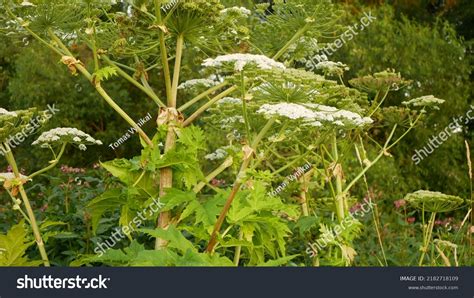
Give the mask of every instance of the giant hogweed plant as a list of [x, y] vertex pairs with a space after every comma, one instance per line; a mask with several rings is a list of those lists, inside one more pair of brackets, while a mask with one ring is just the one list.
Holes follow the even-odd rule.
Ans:
[[[307, 242], [323, 236], [328, 227], [343, 222], [358, 199], [351, 196], [351, 190], [362, 178], [367, 186], [365, 173], [408, 133], [436, 100], [414, 100], [406, 105], [418, 105], [419, 111], [406, 109], [402, 123], [394, 124], [374, 159], [366, 155], [364, 141], [376, 142], [367, 133], [372, 127], [390, 125], [377, 119], [377, 113], [389, 92], [408, 83], [396, 73], [389, 71], [352, 80], [351, 87], [331, 79], [332, 74], [342, 75], [346, 66], [328, 61], [319, 66], [323, 75], [297, 68], [301, 63], [294, 57], [304, 57], [317, 51], [312, 42], [305, 46], [307, 40], [325, 39], [339, 29], [337, 22], [338, 12], [328, 0], [275, 1], [271, 14], [265, 5], [258, 5], [252, 10], [241, 7], [225, 7], [219, 0], [167, 1], [162, 0], [146, 1], [141, 0], [112, 5], [99, 1], [4, 1], [10, 27], [19, 35], [28, 34], [52, 51], [72, 74], [86, 77], [109, 106], [138, 132], [142, 147], [140, 155], [130, 159], [118, 159], [102, 163], [103, 167], [120, 181], [119, 186], [112, 187], [89, 203], [94, 231], [108, 212], [120, 210], [120, 226], [133, 225], [133, 218], [157, 196], [165, 205], [158, 214], [148, 214], [146, 219], [156, 223], [155, 228], [141, 228], [138, 233], [126, 233], [131, 245], [123, 250], [111, 249], [100, 255], [80, 257], [74, 264], [99, 263], [116, 265], [283, 265], [303, 254]], [[124, 79], [156, 104], [156, 133], [149, 137], [106, 90], [107, 81], [112, 75]], [[352, 229], [338, 237], [326, 251], [318, 251], [312, 264], [350, 265], [356, 252], [350, 245], [361, 229], [356, 219]], [[307, 162], [313, 168], [278, 195], [269, 194], [293, 169]], [[360, 161], [361, 169], [346, 174], [343, 165], [353, 147]], [[286, 239], [299, 228], [303, 238], [288, 251]], [[139, 233], [154, 238], [154, 250], [147, 244], [138, 242]], [[80, 56], [75, 50], [78, 44], [85, 44], [90, 50], [90, 56]], [[369, 101], [366, 92], [375, 93], [375, 100]]]

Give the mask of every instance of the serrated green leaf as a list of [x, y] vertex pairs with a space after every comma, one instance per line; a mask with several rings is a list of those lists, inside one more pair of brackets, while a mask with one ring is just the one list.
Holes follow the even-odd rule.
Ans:
[[110, 189], [105, 192], [92, 200], [92, 201], [88, 203], [87, 208], [91, 212], [92, 220], [92, 228], [94, 234], [96, 232], [99, 221], [105, 212], [117, 210], [126, 204], [126, 200], [122, 193], [122, 189]]
[[41, 261], [29, 261], [26, 256], [26, 251], [30, 246], [34, 244], [34, 241], [29, 241], [27, 238], [27, 231], [24, 226], [24, 222], [23, 221], [18, 224], [14, 226], [8, 231], [6, 235], [0, 234], [0, 266], [37, 266], [43, 262]]

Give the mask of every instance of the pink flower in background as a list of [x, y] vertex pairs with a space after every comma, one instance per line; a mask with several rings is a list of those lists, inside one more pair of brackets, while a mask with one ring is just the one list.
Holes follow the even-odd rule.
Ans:
[[403, 199], [398, 200], [394, 201], [394, 204], [396, 209], [400, 209], [402, 207], [406, 205], [406, 201]]
[[62, 173], [76, 173], [74, 174], [81, 173], [85, 173], [86, 170], [83, 168], [76, 168], [70, 167], [66, 165], [62, 165], [60, 169]]
[[416, 220], [415, 217], [409, 217], [408, 219], [407, 217], [407, 221], [409, 224], [413, 224], [415, 221]]

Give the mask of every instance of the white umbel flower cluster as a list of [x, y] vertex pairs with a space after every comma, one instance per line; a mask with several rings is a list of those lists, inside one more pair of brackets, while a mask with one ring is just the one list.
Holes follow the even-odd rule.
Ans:
[[17, 114], [15, 112], [11, 112], [3, 108], [0, 108], [0, 115], [5, 115], [10, 116], [17, 117]]
[[102, 145], [101, 141], [95, 139], [88, 134], [76, 128], [55, 128], [41, 134], [37, 140], [33, 142], [33, 145], [39, 145], [42, 147], [47, 147], [52, 144], [72, 143], [78, 145], [80, 150], [85, 150], [87, 149], [86, 145]]
[[221, 147], [214, 152], [205, 156], [204, 158], [208, 160], [218, 160], [223, 159], [227, 156], [227, 152], [223, 149]]
[[[10, 172], [2, 172], [4, 173], [0, 173], [0, 181], [12, 180], [16, 178], [14, 173]], [[29, 177], [22, 174], [20, 174], [20, 179], [31, 180], [28, 178]]]
[[243, 54], [233, 54], [218, 56], [215, 58], [209, 58], [205, 60], [202, 65], [205, 67], [215, 67], [217, 68], [227, 64], [233, 64], [235, 71], [239, 72], [243, 70], [247, 65], [251, 65], [255, 66], [260, 69], [264, 70], [268, 70], [273, 68], [286, 69], [286, 67], [281, 63], [274, 60], [263, 55]]
[[316, 104], [279, 103], [277, 104], [266, 104], [260, 107], [260, 109], [256, 112], [270, 116], [274, 116], [276, 115], [295, 120], [303, 120], [305, 125], [320, 127], [324, 124], [340, 126], [363, 126], [374, 121], [368, 117], [362, 117], [358, 114], [347, 110], [340, 110], [336, 108], [328, 106]]
[[405, 106], [422, 107], [430, 107], [434, 109], [439, 109], [438, 105], [442, 104], [446, 101], [445, 100], [437, 98], [432, 95], [426, 95], [428, 96], [417, 97], [419, 98], [411, 99], [412, 100], [402, 102], [402, 104], [407, 105]]
[[189, 89], [197, 86], [209, 88], [213, 87], [219, 84], [219, 82], [211, 79], [193, 79], [186, 81], [179, 85], [178, 88], [179, 89]]
[[242, 100], [239, 98], [229, 97], [225, 97], [221, 99], [216, 103], [219, 105], [226, 105], [224, 104], [237, 105], [242, 104]]
[[340, 62], [327, 61], [323, 61], [316, 64], [315, 68], [321, 70], [326, 73], [338, 75], [343, 73], [345, 71], [349, 70], [349, 68], [347, 65]]
[[246, 16], [246, 17], [250, 16], [252, 12], [246, 8], [244, 7], [239, 7], [235, 6], [233, 7], [227, 8], [220, 11], [220, 14], [223, 15], [231, 14], [231, 15], [235, 14], [241, 16]]

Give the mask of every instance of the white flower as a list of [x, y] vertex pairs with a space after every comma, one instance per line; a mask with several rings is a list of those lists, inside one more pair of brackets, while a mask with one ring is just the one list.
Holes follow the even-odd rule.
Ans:
[[0, 115], [6, 115], [15, 117], [19, 116], [14, 112], [11, 112], [3, 108], [0, 108]]
[[345, 71], [349, 70], [349, 68], [347, 65], [340, 62], [327, 61], [323, 61], [316, 64], [315, 68], [318, 69], [322, 70], [324, 72], [329, 74], [333, 74], [337, 75], [341, 74]]
[[260, 107], [260, 109], [256, 112], [270, 116], [278, 115], [295, 120], [302, 120], [306, 125], [319, 127], [324, 123], [340, 126], [361, 126], [372, 123], [372, 119], [366, 117], [362, 117], [358, 114], [350, 111], [337, 109], [333, 107], [316, 104], [306, 104], [284, 103], [279, 103], [277, 104], [266, 104]]
[[[103, 143], [99, 140], [96, 140], [88, 134], [76, 128], [55, 128], [43, 133], [39, 136], [37, 140], [32, 143], [34, 145], [39, 145], [44, 148], [47, 148], [49, 144], [58, 143], [72, 143], [80, 145], [96, 145], [94, 144], [100, 145]], [[82, 150], [81, 147], [82, 146], [78, 147]]]
[[78, 144], [80, 145], [78, 146], [80, 150], [84, 151], [88, 150], [87, 149], [86, 145], [82, 144]]
[[231, 13], [238, 14], [236, 15], [246, 16], [246, 17], [251, 15], [251, 11], [244, 7], [239, 7], [235, 6], [233, 7], [227, 8], [220, 11], [221, 14], [224, 15]]
[[437, 98], [432, 95], [426, 95], [428, 96], [417, 97], [419, 98], [411, 99], [412, 100], [402, 102], [402, 104], [407, 105], [405, 106], [422, 107], [431, 107], [434, 109], [439, 109], [438, 105], [442, 104], [446, 101], [445, 100]]
[[204, 158], [208, 160], [216, 160], [223, 159], [227, 156], [227, 152], [224, 150], [220, 148], [213, 153], [206, 155]]
[[216, 103], [220, 105], [225, 104], [233, 104], [237, 105], [238, 104], [242, 104], [242, 100], [239, 98], [229, 97], [225, 97], [221, 99]]
[[240, 123], [245, 123], [244, 119], [242, 116], [238, 115], [236, 116], [234, 116], [222, 119], [220, 122], [222, 124], [222, 128], [226, 128], [233, 127], [233, 124], [237, 122]]
[[452, 128], [452, 133], [454, 134], [461, 133], [463, 131], [462, 126], [456, 126], [453, 130]]
[[263, 55], [243, 54], [230, 54], [226, 55], [219, 56], [215, 58], [209, 58], [205, 60], [202, 65], [205, 67], [220, 67], [227, 63], [234, 64], [234, 71], [242, 71], [246, 65], [254, 65], [258, 68], [264, 70], [275, 68], [286, 69], [286, 67], [281, 63], [267, 57]]
[[[0, 173], [0, 181], [11, 180], [16, 178], [15, 174], [11, 172], [3, 172], [5, 173]], [[20, 174], [20, 179], [23, 179], [30, 180], [27, 176]]]
[[219, 82], [211, 79], [193, 79], [186, 81], [179, 85], [178, 88], [179, 89], [188, 89], [197, 86], [201, 86], [206, 87], [208, 88], [213, 87], [219, 84]]
[[26, 7], [32, 7], [37, 6], [32, 3], [26, 0], [25, 0], [19, 5]]

